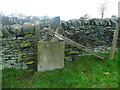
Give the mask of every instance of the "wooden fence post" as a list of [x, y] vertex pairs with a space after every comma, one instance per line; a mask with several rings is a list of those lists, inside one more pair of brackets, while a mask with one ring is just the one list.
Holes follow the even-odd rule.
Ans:
[[117, 20], [116, 25], [116, 30], [115, 28], [113, 39], [111, 48], [109, 56], [109, 59], [113, 60], [112, 59], [114, 58], [115, 50], [118, 38], [118, 33], [120, 28], [120, 24]]
[[35, 59], [35, 68], [36, 66], [35, 70], [37, 71], [37, 43], [39, 39], [40, 34], [40, 30], [38, 25], [36, 29], [35, 27], [35, 34], [34, 39], [35, 37], [34, 43], [34, 47]]

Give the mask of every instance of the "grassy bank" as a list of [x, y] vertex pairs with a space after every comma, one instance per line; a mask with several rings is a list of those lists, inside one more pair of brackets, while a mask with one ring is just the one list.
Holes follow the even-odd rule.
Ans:
[[[118, 86], [118, 58], [119, 54], [117, 53], [116, 52], [115, 57], [113, 60], [105, 59], [107, 60], [100, 60], [97, 58], [93, 56], [84, 56], [80, 57], [76, 60], [73, 61], [66, 64], [64, 68], [56, 70], [43, 72], [37, 72], [33, 73], [23, 70], [5, 69], [1, 72], [3, 72], [3, 88], [117, 88]], [[103, 55], [107, 56], [109, 55], [105, 54]]]

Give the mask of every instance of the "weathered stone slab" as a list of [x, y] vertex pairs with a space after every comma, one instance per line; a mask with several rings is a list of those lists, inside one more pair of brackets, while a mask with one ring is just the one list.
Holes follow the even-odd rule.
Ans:
[[42, 71], [53, 70], [59, 68], [63, 68], [64, 66], [64, 44], [65, 46], [64, 42], [56, 42], [42, 41], [38, 41], [38, 50], [37, 54], [38, 54], [37, 58], [37, 62], [38, 66], [37, 64], [38, 70], [38, 71]]

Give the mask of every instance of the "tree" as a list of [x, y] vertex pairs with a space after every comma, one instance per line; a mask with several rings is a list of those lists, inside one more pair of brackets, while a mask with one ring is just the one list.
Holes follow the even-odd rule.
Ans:
[[104, 1], [104, 2], [100, 4], [99, 9], [99, 13], [100, 11], [101, 18], [103, 18], [105, 13], [107, 10], [107, 1]]

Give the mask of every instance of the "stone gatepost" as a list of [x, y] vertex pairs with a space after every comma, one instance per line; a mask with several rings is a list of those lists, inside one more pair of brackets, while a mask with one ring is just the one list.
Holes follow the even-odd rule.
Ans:
[[63, 68], [64, 66], [64, 49], [65, 43], [63, 41], [59, 42], [44, 41], [38, 41], [38, 45], [37, 43], [38, 47], [37, 52], [37, 71], [44, 71], [53, 70], [59, 68]]

